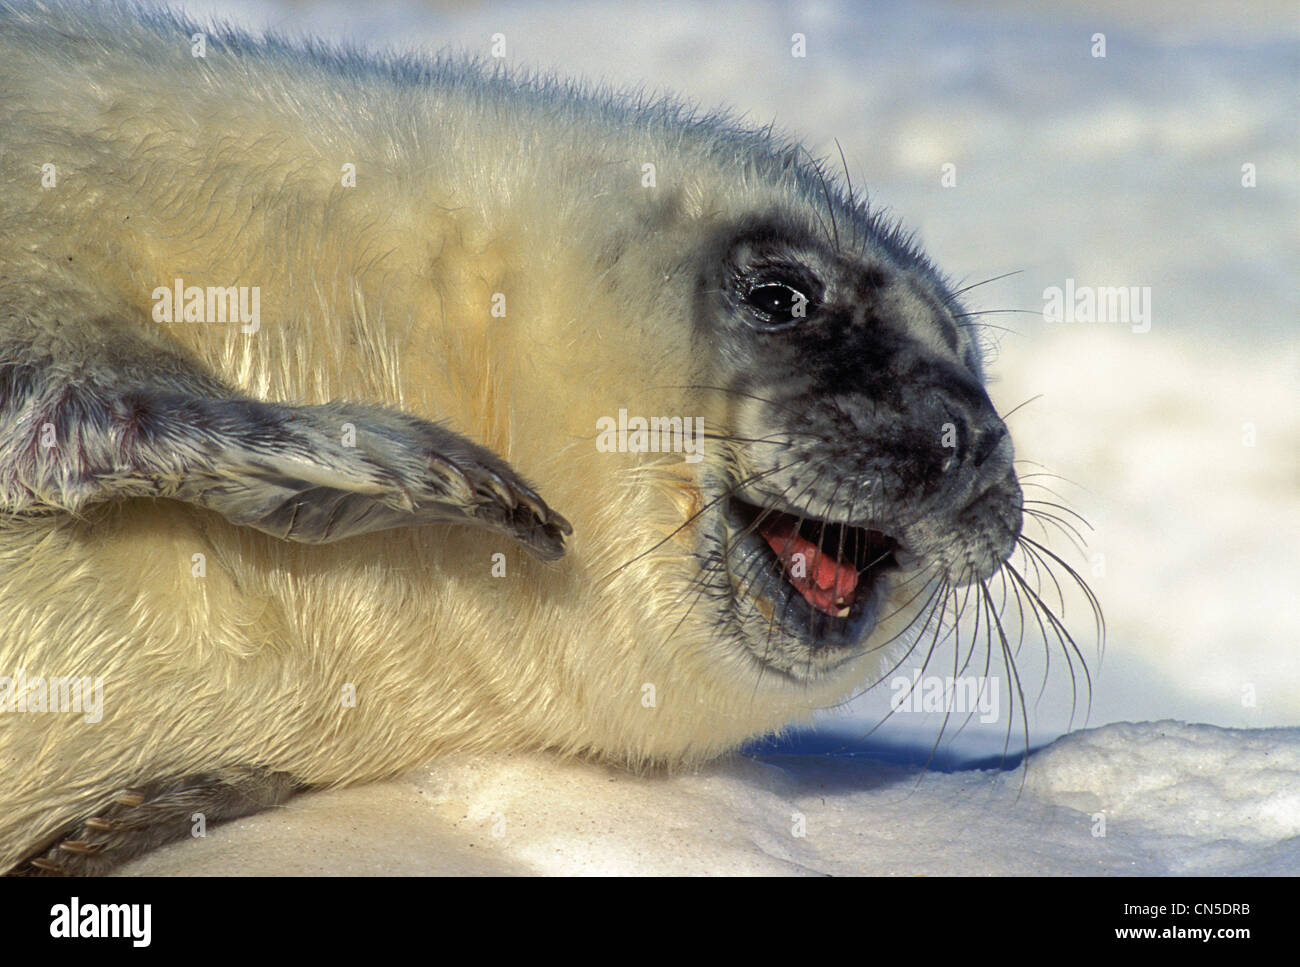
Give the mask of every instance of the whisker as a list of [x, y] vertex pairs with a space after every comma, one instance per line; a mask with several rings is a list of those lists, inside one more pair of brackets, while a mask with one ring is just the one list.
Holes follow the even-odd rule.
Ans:
[[1021, 269], [1001, 274], [961, 288], [951, 293], [949, 300], [946, 304], [951, 305], [956, 298], [978, 287], [1018, 275], [1023, 274], [1025, 270]]
[[1025, 314], [1035, 316], [1041, 316], [1041, 311], [1029, 310], [1014, 308], [1006, 308], [1002, 309], [997, 309], [975, 310], [959, 313], [950, 313], [950, 316], [955, 319], [994, 314]]
[[1022, 511], [1028, 518], [1034, 520], [1044, 530], [1045, 540], [1048, 535], [1044, 523], [1050, 523], [1061, 531], [1082, 556], [1086, 556], [1086, 542], [1080, 532], [1069, 521], [1049, 512], [1026, 507]]
[[[1105, 635], [1105, 622], [1100, 603], [1092, 589], [1075, 568], [1044, 546], [1022, 536], [1020, 539], [1034, 548], [1037, 553], [1044, 554], [1064, 570], [1085, 596], [1093, 613], [1096, 636], [1100, 642], [1104, 643]], [[1064, 612], [1064, 605], [1062, 601], [1062, 615]]]
[[700, 509], [688, 517], [686, 521], [675, 528], [666, 536], [652, 546], [598, 579], [597, 583], [604, 583], [627, 567], [661, 547], [694, 522], [715, 505], [733, 494], [739, 489], [755, 481], [790, 468], [796, 464], [792, 463], [782, 466], [777, 466], [749, 476], [737, 483], [709, 501]]
[[1088, 520], [1080, 514], [1067, 506], [1057, 503], [1047, 501], [1031, 500], [1027, 500], [1023, 503], [1039, 505], [1049, 506], [1073, 516], [1091, 531], [1095, 530]]
[[[1004, 669], [1014, 683], [1016, 694], [1020, 701], [1021, 719], [1024, 741], [1024, 770], [1021, 777], [1021, 786], [1022, 790], [1027, 772], [1027, 762], [1029, 747], [1028, 713], [1021, 681], [1000, 616], [992, 606], [992, 601], [985, 582], [980, 582], [986, 606], [985, 611], [991, 621], [996, 627], [1003, 659]], [[1012, 722], [1008, 718], [1007, 733], [1003, 749], [1003, 764], [1009, 749]]]
[[1004, 422], [1013, 414], [1023, 407], [1039, 399], [1045, 398], [1043, 393], [1030, 398], [998, 417]]

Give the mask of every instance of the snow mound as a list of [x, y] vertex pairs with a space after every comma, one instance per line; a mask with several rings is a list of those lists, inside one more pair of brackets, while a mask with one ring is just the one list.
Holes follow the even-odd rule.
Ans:
[[1234, 840], [1249, 844], [1274, 843], [1300, 834], [1300, 730], [1266, 729], [1246, 731], [1166, 721], [1140, 724], [1123, 723], [1066, 736], [1033, 757], [1025, 788], [1044, 801], [1091, 812], [1103, 812], [1114, 821], [1139, 824], [1162, 835], [1184, 835], [1207, 840]]

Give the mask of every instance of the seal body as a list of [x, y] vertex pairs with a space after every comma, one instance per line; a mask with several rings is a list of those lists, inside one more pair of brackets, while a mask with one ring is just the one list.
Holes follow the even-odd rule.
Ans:
[[[939, 627], [934, 604], [997, 573], [1018, 536], [1021, 504], [1007, 435], [983, 391], [979, 349], [946, 282], [906, 239], [827, 179], [792, 142], [673, 106], [592, 94], [558, 81], [516, 80], [473, 62], [390, 59], [256, 38], [122, 9], [0, 5], [0, 568], [0, 870], [92, 873], [189, 829], [195, 811], [217, 820], [277, 802], [297, 788], [379, 779], [451, 751], [545, 749], [638, 767], [696, 762], [788, 725], [871, 684], [900, 648]], [[55, 681], [100, 684], [101, 708], [71, 711], [50, 697]]]

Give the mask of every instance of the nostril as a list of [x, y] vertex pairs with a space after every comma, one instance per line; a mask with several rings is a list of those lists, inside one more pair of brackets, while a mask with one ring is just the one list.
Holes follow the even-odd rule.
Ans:
[[944, 446], [948, 451], [945, 456], [943, 468], [944, 472], [955, 470], [965, 463], [970, 452], [971, 436], [971, 428], [967, 421], [951, 410], [944, 409], [946, 419], [942, 426]]
[[976, 432], [973, 444], [972, 459], [975, 467], [981, 467], [995, 451], [1007, 434], [1005, 426], [999, 422], [993, 426], [987, 427]]

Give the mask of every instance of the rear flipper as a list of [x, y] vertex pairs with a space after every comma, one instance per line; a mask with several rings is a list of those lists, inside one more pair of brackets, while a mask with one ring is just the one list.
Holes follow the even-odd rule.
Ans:
[[144, 385], [129, 385], [144, 366], [122, 372], [50, 363], [41, 367], [0, 361], [0, 513], [54, 510], [77, 512], [93, 502], [142, 496], [175, 498], [207, 507], [233, 522], [288, 540], [319, 544], [369, 532], [427, 523], [471, 523], [514, 537], [539, 559], [560, 558], [571, 526], [498, 456], [441, 426], [379, 406], [339, 403], [316, 406], [288, 406], [239, 397], [171, 355]]
[[253, 768], [237, 768], [160, 780], [115, 793], [94, 815], [69, 827], [41, 852], [18, 865], [9, 875], [24, 876], [99, 876], [132, 859], [163, 844], [191, 835], [202, 817], [203, 826], [248, 815], [286, 801], [292, 795], [306, 787], [285, 773]]

